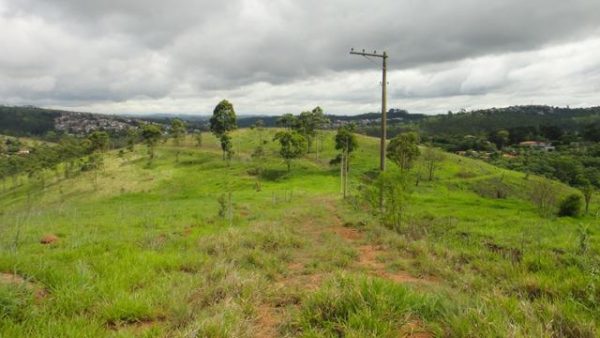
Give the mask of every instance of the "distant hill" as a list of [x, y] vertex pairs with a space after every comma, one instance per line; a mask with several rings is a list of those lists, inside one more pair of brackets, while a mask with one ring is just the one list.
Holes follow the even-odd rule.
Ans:
[[[522, 129], [528, 132], [551, 126], [559, 127], [561, 130], [578, 132], [590, 124], [600, 124], [600, 107], [580, 108], [565, 108], [546, 106], [512, 106], [508, 107], [436, 115], [412, 114], [402, 109], [391, 109], [388, 113], [388, 136], [392, 137], [405, 129], [417, 129], [424, 135], [454, 135], [485, 134], [503, 129], [512, 130]], [[186, 121], [190, 129], [199, 129], [208, 130], [209, 115], [162, 114], [142, 115], [124, 115], [120, 116], [84, 113], [47, 109], [29, 106], [18, 107], [0, 106], [0, 134], [16, 136], [36, 136], [43, 135], [50, 131], [55, 131], [82, 134], [95, 130], [119, 131], [146, 121], [168, 125], [173, 118], [179, 118]], [[379, 135], [381, 114], [372, 112], [356, 115], [327, 115], [331, 122], [329, 128], [334, 129], [343, 124], [356, 123], [359, 132], [373, 136]], [[261, 120], [266, 127], [275, 127], [280, 116], [253, 115], [251, 116], [238, 116], [238, 127], [243, 128], [249, 127]]]
[[54, 124], [55, 118], [59, 117], [61, 113], [60, 111], [44, 109], [29, 106], [23, 107], [16, 107], [0, 106], [0, 134], [16, 136], [42, 135], [55, 129]]
[[117, 116], [57, 110], [26, 106], [15, 107], [11, 106], [0, 106], [0, 134], [15, 136], [41, 136], [45, 135], [49, 132], [62, 132], [74, 134], [85, 134], [95, 130], [103, 130], [111, 132], [120, 132], [130, 127], [139, 125], [140, 121], [136, 119]]
[[531, 127], [535, 129], [546, 126], [558, 126], [562, 129], [571, 131], [579, 129], [583, 125], [600, 122], [600, 107], [582, 108], [565, 108], [546, 106], [512, 106], [504, 108], [495, 108], [468, 112], [452, 113], [428, 117], [419, 123], [420, 130], [426, 134], [437, 135], [443, 134], [447, 135], [454, 134], [473, 134], [486, 133], [502, 129], [524, 128]]

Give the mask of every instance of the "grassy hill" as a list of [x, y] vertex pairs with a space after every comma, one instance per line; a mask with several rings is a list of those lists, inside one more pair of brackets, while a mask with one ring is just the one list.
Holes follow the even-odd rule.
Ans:
[[[542, 218], [529, 199], [529, 190], [541, 179], [498, 168], [482, 162], [447, 154], [433, 180], [413, 187], [405, 221], [396, 231], [381, 226], [373, 215], [363, 208], [359, 198], [363, 174], [377, 167], [378, 140], [362, 136], [351, 164], [351, 200], [341, 201], [338, 169], [327, 164], [333, 156], [333, 133], [324, 133], [318, 159], [314, 152], [294, 162], [290, 173], [276, 153], [277, 147], [270, 141], [274, 131], [240, 130], [232, 135], [236, 155], [229, 166], [222, 160], [217, 140], [206, 134], [202, 148], [194, 146], [191, 137], [180, 147], [169, 142], [158, 147], [156, 160], [149, 166], [143, 146], [121, 156], [115, 152], [105, 154], [105, 168], [100, 173], [88, 172], [66, 180], [59, 173], [47, 180], [43, 189], [37, 181], [23, 177], [7, 183], [0, 194], [0, 337], [65, 337], [173, 337], [372, 336], [451, 337], [595, 337], [600, 326], [599, 221], [594, 215], [577, 218]], [[251, 154], [261, 139], [269, 141], [260, 179], [261, 191], [256, 191], [257, 179]], [[558, 196], [567, 194], [572, 188], [554, 182]], [[597, 195], [592, 210], [600, 209]]]

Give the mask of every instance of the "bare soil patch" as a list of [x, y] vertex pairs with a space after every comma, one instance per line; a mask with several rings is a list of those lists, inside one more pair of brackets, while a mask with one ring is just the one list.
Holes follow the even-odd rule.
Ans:
[[401, 337], [416, 338], [431, 338], [434, 336], [424, 328], [423, 325], [420, 321], [416, 320], [410, 321], [401, 328], [399, 336]]
[[10, 273], [0, 273], [0, 284], [9, 285], [19, 286], [23, 286], [27, 289], [33, 291], [37, 300], [40, 300], [46, 297], [48, 294], [47, 290], [35, 283], [27, 280], [21, 276], [16, 274]]
[[119, 331], [124, 330], [136, 333], [141, 333], [148, 330], [157, 325], [163, 320], [163, 317], [158, 319], [146, 319], [134, 321], [120, 321], [118, 322], [110, 321], [106, 324], [107, 328], [113, 331]]
[[46, 234], [40, 239], [40, 243], [46, 245], [54, 243], [58, 241], [59, 239], [59, 237], [53, 234]]

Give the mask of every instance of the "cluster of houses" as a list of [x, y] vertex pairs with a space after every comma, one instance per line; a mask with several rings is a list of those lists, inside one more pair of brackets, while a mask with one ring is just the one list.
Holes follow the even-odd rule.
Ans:
[[63, 113], [55, 119], [55, 130], [67, 133], [83, 135], [97, 130], [112, 131], [117, 132], [126, 130], [137, 125], [136, 121], [129, 119], [119, 119], [109, 116], [95, 115], [83, 113]]
[[[510, 150], [502, 152], [502, 157], [507, 159], [516, 158], [520, 153], [519, 149], [524, 150], [546, 152], [552, 152], [556, 150], [555, 146], [548, 142], [538, 141], [524, 141], [515, 146]], [[465, 151], [457, 151], [456, 154], [458, 155], [484, 159], [488, 159], [492, 156], [497, 153], [486, 151], [482, 151], [469, 150]]]

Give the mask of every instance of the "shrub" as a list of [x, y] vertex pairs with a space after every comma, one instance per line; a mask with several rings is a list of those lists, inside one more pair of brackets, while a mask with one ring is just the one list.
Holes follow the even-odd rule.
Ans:
[[580, 214], [583, 204], [581, 195], [577, 194], [569, 194], [566, 198], [562, 200], [559, 207], [559, 211], [558, 215], [562, 217], [565, 216], [573, 216], [571, 217], [577, 216]]

